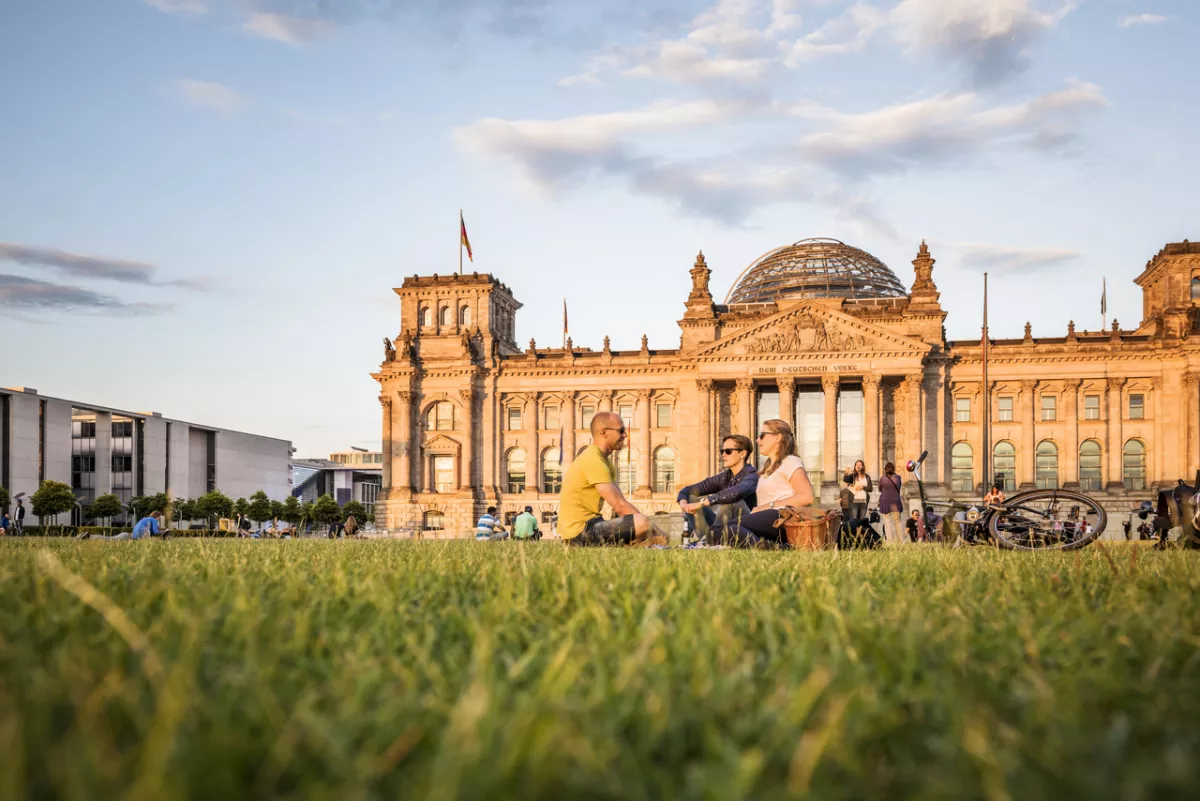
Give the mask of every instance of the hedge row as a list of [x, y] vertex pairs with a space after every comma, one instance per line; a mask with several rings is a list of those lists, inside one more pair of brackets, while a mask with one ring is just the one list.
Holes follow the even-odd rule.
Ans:
[[[130, 527], [74, 526], [69, 525], [57, 526], [26, 526], [22, 529], [25, 536], [66, 537], [75, 537], [82, 531], [94, 536], [108, 536], [131, 531]], [[237, 532], [203, 529], [169, 529], [168, 534], [172, 537], [235, 537]]]

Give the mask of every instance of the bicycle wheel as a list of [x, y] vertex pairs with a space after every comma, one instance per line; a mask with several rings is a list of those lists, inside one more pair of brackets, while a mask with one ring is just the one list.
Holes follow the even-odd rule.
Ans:
[[1102, 534], [1107, 522], [1106, 512], [1095, 500], [1081, 493], [1052, 489], [1026, 491], [1014, 496], [1005, 503], [1003, 509], [992, 514], [988, 522], [988, 530], [1000, 547], [1016, 550], [1074, 550], [1088, 545]]

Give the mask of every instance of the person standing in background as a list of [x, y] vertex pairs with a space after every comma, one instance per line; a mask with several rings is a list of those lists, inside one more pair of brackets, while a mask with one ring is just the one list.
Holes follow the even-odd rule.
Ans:
[[903, 504], [900, 493], [902, 482], [900, 476], [896, 474], [894, 463], [889, 461], [885, 465], [880, 481], [879, 509], [884, 527], [885, 541], [889, 546], [897, 546], [905, 544], [908, 540], [902, 524]]

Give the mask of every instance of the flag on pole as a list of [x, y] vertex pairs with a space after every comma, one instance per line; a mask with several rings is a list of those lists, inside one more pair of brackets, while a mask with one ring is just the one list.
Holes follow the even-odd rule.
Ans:
[[568, 333], [568, 320], [567, 303], [564, 297], [563, 318], [563, 323], [564, 327], [563, 330], [564, 338]]
[[473, 256], [471, 247], [465, 226], [465, 222], [461, 210], [460, 211], [460, 245], [466, 249], [468, 258], [473, 264]]
[[1106, 278], [1102, 278], [1102, 284], [1101, 311], [1102, 315], [1106, 315]]

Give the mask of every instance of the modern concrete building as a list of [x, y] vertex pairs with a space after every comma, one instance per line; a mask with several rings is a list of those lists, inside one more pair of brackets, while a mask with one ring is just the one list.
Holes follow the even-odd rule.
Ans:
[[[1200, 243], [1168, 243], [1138, 273], [1132, 264], [1126, 275], [1143, 292], [1143, 318], [1133, 325], [1086, 333], [1067, 320], [1059, 331], [1035, 333], [1027, 323], [1023, 338], [991, 340], [986, 387], [979, 340], [948, 341], [930, 251], [921, 243], [906, 281], [869, 253], [834, 240], [817, 239], [778, 247], [748, 266], [721, 303], [714, 299], [703, 254], [692, 264], [677, 347], [611, 351], [607, 336], [602, 348], [518, 346], [514, 321], [521, 304], [505, 284], [485, 274], [412, 276], [399, 288], [400, 332], [373, 377], [379, 382], [384, 460], [378, 524], [386, 528], [467, 531], [483, 508], [496, 504], [505, 515], [531, 504], [539, 515], [554, 515], [563, 474], [590, 439], [588, 424], [596, 411], [618, 411], [632, 436], [618, 463], [621, 488], [644, 512], [674, 510], [675, 487], [717, 472], [719, 444], [726, 433], [754, 434], [760, 421], [778, 416], [794, 426], [801, 455], [825, 502], [836, 498], [839, 476], [861, 458], [874, 477], [889, 460], [899, 465], [928, 449], [927, 480], [932, 496], [979, 497], [986, 472], [1011, 490], [1039, 487], [1078, 488], [1093, 495], [1112, 512], [1121, 512], [1200, 467]], [[984, 440], [981, 414], [990, 406], [990, 435]]]
[[293, 459], [293, 495], [305, 502], [312, 502], [322, 495], [329, 494], [341, 505], [353, 500], [360, 501], [368, 511], [373, 511], [382, 483], [382, 453], [356, 449], [350, 451], [333, 453], [328, 459]]
[[261, 489], [273, 499], [285, 499], [291, 492], [291, 442], [166, 418], [156, 412], [135, 412], [41, 395], [27, 386], [0, 388], [0, 483], [14, 493], [32, 494], [45, 479], [69, 484], [83, 506], [105, 493], [116, 494], [124, 503], [137, 496], [168, 492], [179, 498], [196, 498], [215, 488], [233, 498], [246, 497]]

